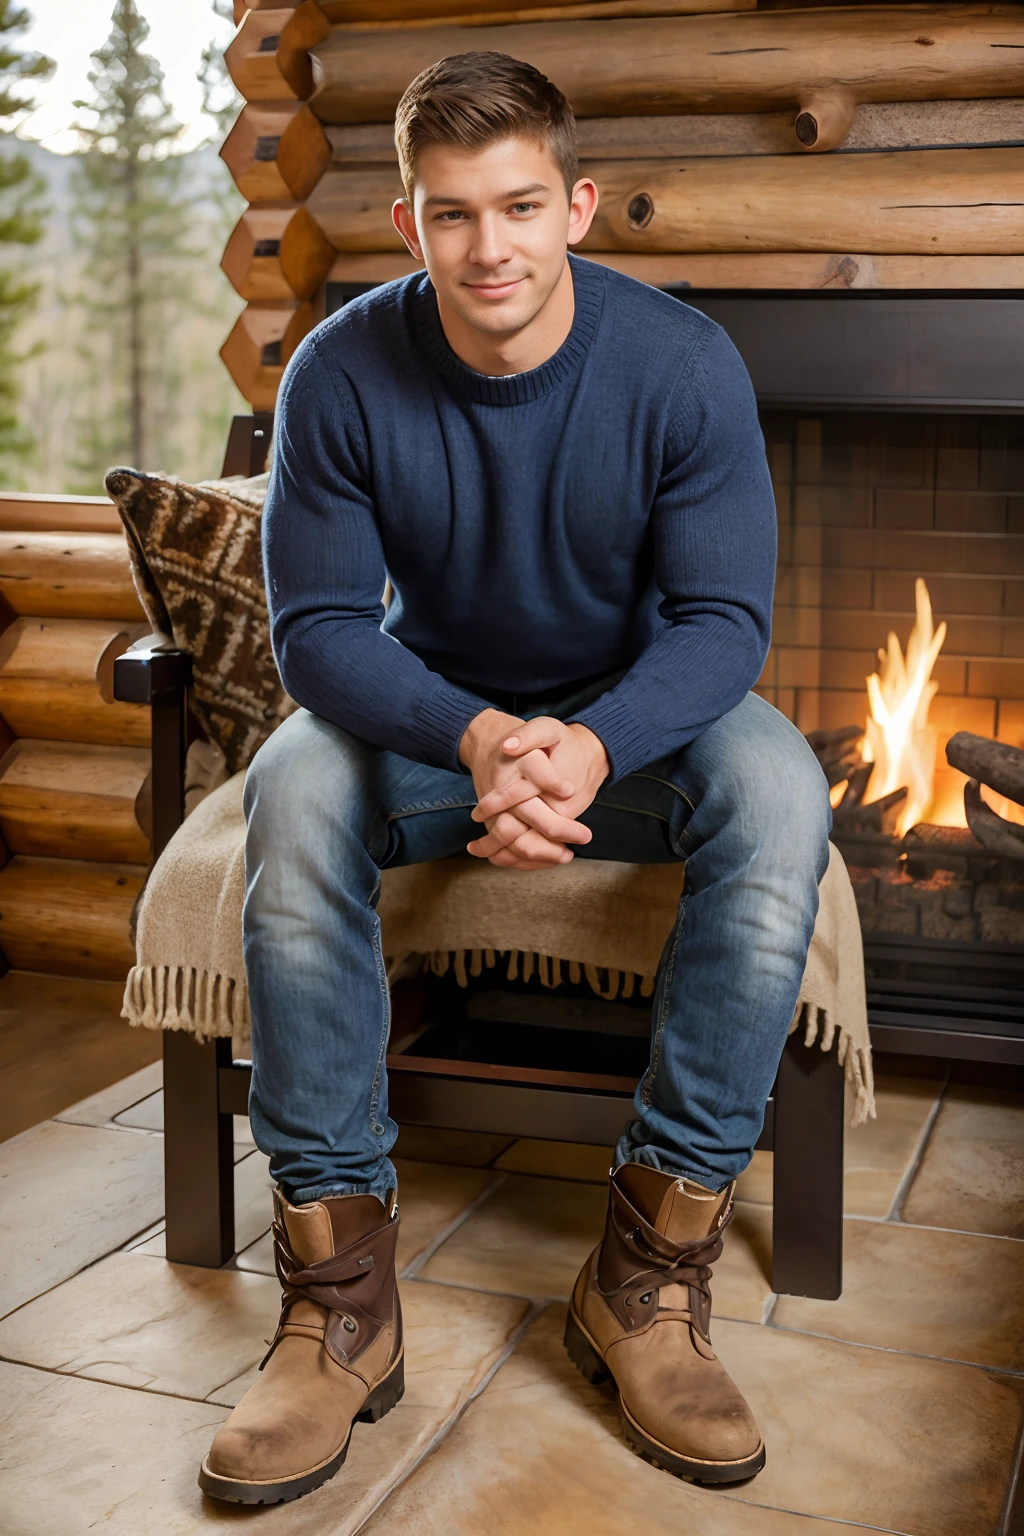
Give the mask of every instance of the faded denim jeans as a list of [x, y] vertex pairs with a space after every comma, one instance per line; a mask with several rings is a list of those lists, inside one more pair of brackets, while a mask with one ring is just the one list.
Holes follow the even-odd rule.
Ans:
[[[827, 866], [830, 813], [826, 781], [808, 745], [792, 723], [752, 693], [686, 747], [601, 790], [582, 820], [595, 835], [575, 856], [641, 863], [686, 860], [684, 894], [661, 960], [653, 1000], [650, 1062], [615, 1154], [721, 1189], [749, 1163], [794, 1011], [818, 905], [818, 883]], [[389, 1155], [398, 1131], [389, 1116], [385, 1060], [391, 1014], [376, 907], [382, 869], [459, 853], [482, 829], [469, 818], [476, 800], [470, 776], [420, 764], [370, 745], [305, 710], [298, 710], [262, 746], [248, 772], [244, 951], [251, 1000], [253, 1069], [250, 1114], [256, 1144], [270, 1156], [272, 1174], [294, 1203], [347, 1192], [385, 1192], [398, 1182]], [[516, 713], [571, 715], [586, 700], [579, 692]]]

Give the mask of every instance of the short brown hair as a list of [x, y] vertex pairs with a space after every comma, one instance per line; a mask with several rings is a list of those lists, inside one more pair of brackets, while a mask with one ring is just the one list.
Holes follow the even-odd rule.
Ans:
[[421, 72], [408, 86], [396, 110], [395, 139], [402, 178], [407, 194], [411, 196], [419, 151], [427, 144], [440, 143], [472, 150], [509, 137], [526, 137], [549, 147], [562, 174], [570, 197], [578, 172], [575, 118], [564, 94], [535, 67], [497, 51], [474, 51], [446, 57]]

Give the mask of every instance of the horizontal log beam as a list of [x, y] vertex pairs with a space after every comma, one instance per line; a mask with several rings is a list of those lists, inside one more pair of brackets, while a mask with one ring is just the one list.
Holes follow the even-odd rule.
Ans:
[[[594, 177], [600, 192], [598, 211], [580, 250], [656, 254], [859, 250], [874, 254], [1011, 255], [1020, 254], [1024, 184], [1024, 148], [916, 151], [830, 157], [731, 157], [679, 160], [582, 162], [581, 173]], [[363, 170], [328, 170], [305, 206], [334, 249], [345, 252], [393, 251], [403, 248], [390, 216], [393, 201], [404, 194], [397, 169], [381, 165]]]
[[0, 945], [13, 968], [57, 974], [122, 980], [135, 960], [130, 931], [130, 915], [146, 874], [138, 865], [17, 856], [0, 872]]
[[141, 622], [145, 617], [132, 577], [127, 544], [123, 533], [44, 533], [0, 531], [0, 593], [16, 615], [113, 619]]
[[1024, 194], [1024, 149], [996, 149], [915, 151], [802, 159], [790, 156], [668, 162], [599, 162], [588, 167], [602, 193], [597, 215], [580, 249], [622, 249], [652, 253], [858, 249], [870, 253], [1013, 255], [1020, 253]]
[[331, 148], [323, 127], [307, 106], [301, 103], [252, 103], [244, 105], [219, 151], [239, 190], [250, 204], [288, 200], [305, 201], [331, 160]]
[[147, 864], [150, 844], [137, 812], [151, 763], [148, 749], [21, 739], [16, 741], [0, 762], [0, 833], [11, 853]]
[[[995, 257], [892, 255], [871, 256], [860, 253], [732, 253], [709, 255], [652, 256], [588, 251], [586, 258], [657, 287], [680, 285], [701, 289], [817, 290], [822, 289], [914, 290], [995, 290], [1024, 288], [1024, 255]], [[423, 266], [406, 253], [337, 254], [326, 281], [341, 283], [383, 283], [421, 271]]]
[[115, 620], [17, 618], [0, 637], [0, 713], [17, 737], [144, 747], [150, 740], [149, 711], [141, 706], [114, 702], [112, 688], [113, 662], [149, 625], [122, 624]]
[[[792, 112], [747, 114], [684, 114], [675, 116], [584, 118], [576, 124], [580, 159], [648, 159], [739, 155], [800, 153]], [[1024, 100], [1017, 98], [970, 101], [871, 103], [860, 105], [840, 153], [919, 148], [1012, 146], [1024, 144]], [[332, 125], [324, 130], [329, 160], [336, 164], [397, 164], [393, 123]]]
[[243, 397], [257, 410], [273, 410], [285, 366], [297, 345], [313, 326], [313, 311], [308, 303], [287, 303], [282, 301], [270, 303], [250, 302], [239, 316], [220, 351], [221, 358]]
[[[840, 86], [855, 103], [1020, 95], [1024, 13], [1015, 7], [878, 6], [624, 20], [562, 22], [489, 28], [489, 47], [528, 60], [559, 84], [579, 117], [799, 110], [816, 91]], [[387, 122], [412, 77], [442, 56], [479, 48], [479, 32], [467, 26], [402, 31], [333, 29], [312, 51], [314, 87], [310, 105], [323, 122]]]
[[[329, 0], [319, 0], [321, 9], [331, 22], [343, 22], [348, 30], [406, 30], [445, 25], [484, 27], [523, 23], [662, 16], [754, 10], [758, 0], [570, 0], [536, 4], [525, 3], [518, 6], [504, 0], [500, 10], [485, 10], [478, 4], [469, 12], [457, 11], [445, 4], [445, 0], [430, 0], [438, 14], [396, 20], [377, 15], [364, 16], [345, 23], [339, 5], [332, 5]], [[361, 3], [357, 8], [364, 12], [369, 8]]]
[[[511, 0], [319, 0], [321, 10], [332, 24], [427, 23], [437, 25], [454, 17], [466, 25], [470, 16], [486, 17], [490, 21], [516, 7]], [[642, 0], [655, 6], [680, 3], [688, 10], [713, 11], [754, 8], [757, 0]], [[523, 0], [523, 6], [539, 13], [556, 12], [566, 8], [566, 0]], [[614, 8], [621, 0], [596, 0], [592, 8], [600, 13], [616, 14]]]

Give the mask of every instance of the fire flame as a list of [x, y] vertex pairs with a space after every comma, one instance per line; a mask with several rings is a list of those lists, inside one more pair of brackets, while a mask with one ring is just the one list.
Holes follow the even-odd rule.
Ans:
[[879, 650], [879, 670], [866, 679], [870, 712], [862, 752], [865, 761], [875, 764], [863, 802], [875, 801], [904, 786], [909, 790], [896, 822], [899, 836], [921, 820], [932, 799], [936, 750], [936, 730], [928, 725], [928, 712], [939, 685], [930, 679], [932, 670], [947, 633], [945, 621], [934, 630], [930, 598], [925, 581], [919, 577], [915, 584], [916, 617], [904, 658], [896, 634], [890, 631], [886, 650]]

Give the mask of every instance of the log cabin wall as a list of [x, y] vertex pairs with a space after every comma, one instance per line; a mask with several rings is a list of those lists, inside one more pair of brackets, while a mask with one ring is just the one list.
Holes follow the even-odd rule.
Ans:
[[401, 193], [390, 125], [400, 93], [419, 70], [447, 53], [491, 47], [534, 62], [564, 89], [578, 116], [582, 168], [598, 182], [603, 202], [582, 252], [657, 285], [683, 281], [697, 288], [1011, 289], [1024, 286], [1024, 68], [1024, 8], [1017, 5], [904, 4], [783, 8], [750, 0], [523, 0], [303, 0], [292, 5], [236, 4], [237, 33], [225, 57], [245, 104], [221, 151], [249, 205], [227, 245], [223, 267], [247, 305], [222, 349], [225, 364], [254, 410], [272, 409], [284, 367], [299, 341], [324, 313], [324, 282], [380, 282], [415, 270], [391, 225], [390, 204]]
[[0, 498], [0, 945], [6, 966], [55, 974], [121, 980], [134, 961], [129, 919], [149, 861], [149, 710], [112, 701], [112, 661], [148, 628], [132, 582], [125, 539], [117, 513], [107, 498], [47, 497], [1, 493]]
[[[806, 731], [866, 722], [865, 677], [877, 667], [877, 652], [893, 629], [904, 648], [914, 619], [914, 578], [926, 578], [936, 623], [947, 621], [948, 636], [932, 673], [940, 688], [929, 713], [941, 748], [952, 733], [961, 729], [1024, 746], [1024, 417], [773, 411], [762, 418], [779, 515], [780, 549], [772, 651], [757, 689]], [[958, 817], [962, 806], [963, 776], [941, 767], [936, 800]]]

